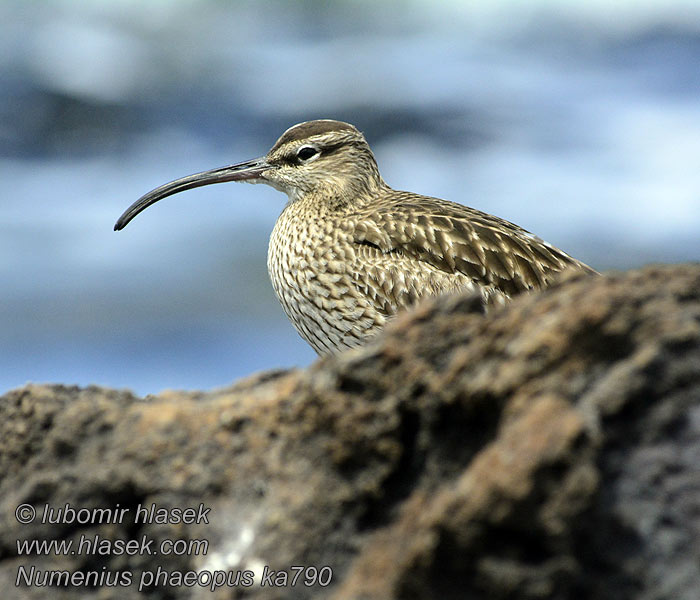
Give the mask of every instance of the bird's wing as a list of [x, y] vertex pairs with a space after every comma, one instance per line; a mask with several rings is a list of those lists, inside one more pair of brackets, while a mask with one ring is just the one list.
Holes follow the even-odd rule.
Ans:
[[353, 256], [354, 263], [349, 273], [355, 288], [361, 292], [360, 296], [369, 301], [373, 308], [385, 317], [390, 317], [399, 310], [415, 305], [422, 297], [468, 290], [478, 291], [487, 297], [490, 290], [486, 290], [476, 285], [472, 279], [459, 272], [449, 273], [423, 260], [418, 259], [400, 250], [394, 250], [385, 253], [378, 246], [371, 242], [362, 242], [357, 244]]
[[373, 246], [389, 258], [392, 254], [424, 263], [449, 277], [457, 275], [460, 282], [466, 278], [478, 287], [511, 296], [526, 290], [543, 287], [549, 283], [554, 274], [568, 268], [578, 268], [593, 272], [589, 267], [512, 223], [477, 210], [435, 198], [419, 197], [406, 192], [394, 192], [393, 203], [380, 207], [368, 207], [362, 217], [357, 219], [354, 229], [355, 244]]

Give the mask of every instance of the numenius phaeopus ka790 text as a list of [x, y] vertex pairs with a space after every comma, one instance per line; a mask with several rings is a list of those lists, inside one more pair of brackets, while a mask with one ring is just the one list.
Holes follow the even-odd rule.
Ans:
[[114, 230], [121, 230], [142, 210], [172, 194], [208, 184], [233, 181], [268, 184], [287, 194], [289, 200], [277, 221], [269, 241], [268, 269], [276, 295], [299, 333], [321, 355], [362, 344], [379, 332], [392, 316], [426, 296], [465, 290], [480, 292], [486, 306], [499, 303], [521, 292], [548, 286], [554, 274], [567, 268], [592, 269], [523, 229], [502, 219], [453, 202], [392, 189], [383, 181], [372, 152], [362, 133], [350, 124], [332, 120], [318, 120], [298, 124], [285, 131], [265, 157], [184, 177], [156, 188], [136, 201], [118, 220]]

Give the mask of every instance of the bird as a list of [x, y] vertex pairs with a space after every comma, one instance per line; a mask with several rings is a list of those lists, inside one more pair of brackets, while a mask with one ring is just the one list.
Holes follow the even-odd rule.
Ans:
[[259, 158], [186, 176], [157, 187], [134, 202], [115, 223], [114, 230], [121, 230], [140, 212], [162, 199], [182, 191], [206, 185], [232, 181], [267, 184], [287, 194], [288, 200], [275, 224], [269, 240], [267, 267], [274, 291], [295, 329], [321, 356], [360, 346], [376, 336], [390, 320], [425, 297], [467, 291], [477, 294], [485, 310], [501, 305], [517, 294], [547, 287], [558, 273], [570, 268], [596, 274], [594, 269], [511, 222], [455, 202], [390, 188], [381, 176], [373, 153], [363, 134], [352, 124], [330, 119], [301, 122], [285, 130], [266, 155]]

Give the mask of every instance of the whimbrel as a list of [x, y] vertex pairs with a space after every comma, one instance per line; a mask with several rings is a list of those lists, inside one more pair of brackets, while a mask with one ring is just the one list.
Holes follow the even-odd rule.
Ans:
[[122, 230], [136, 215], [159, 200], [182, 191], [214, 183], [236, 181], [268, 184], [288, 195], [289, 200], [276, 223], [269, 242], [268, 269], [276, 295], [298, 332], [321, 355], [360, 345], [378, 333], [395, 314], [426, 296], [468, 290], [479, 292], [486, 306], [500, 303], [521, 292], [546, 287], [557, 272], [570, 268], [594, 272], [591, 268], [516, 225], [495, 216], [456, 203], [390, 188], [382, 179], [373, 154], [362, 133], [352, 125], [334, 120], [317, 120], [298, 124], [285, 131], [265, 157], [184, 177], [158, 187], [137, 200], [118, 220], [114, 230]]

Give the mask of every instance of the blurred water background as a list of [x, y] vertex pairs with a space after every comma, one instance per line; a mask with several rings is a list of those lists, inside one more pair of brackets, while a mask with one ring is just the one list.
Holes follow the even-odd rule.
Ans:
[[277, 303], [266, 274], [267, 239], [286, 197], [266, 186], [218, 185], [179, 194], [147, 210], [121, 233], [111, 231], [117, 216], [143, 192], [176, 177], [262, 155], [288, 126], [313, 118], [335, 118], [355, 123], [366, 135], [391, 186], [461, 202], [514, 221], [600, 270], [633, 268], [650, 262], [676, 262], [700, 259], [700, 2], [683, 0], [417, 2], [249, 2], [107, 0], [90, 2], [6, 0], [0, 4], [0, 286], [0, 392], [29, 381], [111, 385], [149, 394], [165, 388], [211, 388], [264, 368], [309, 364], [316, 356], [297, 335]]

